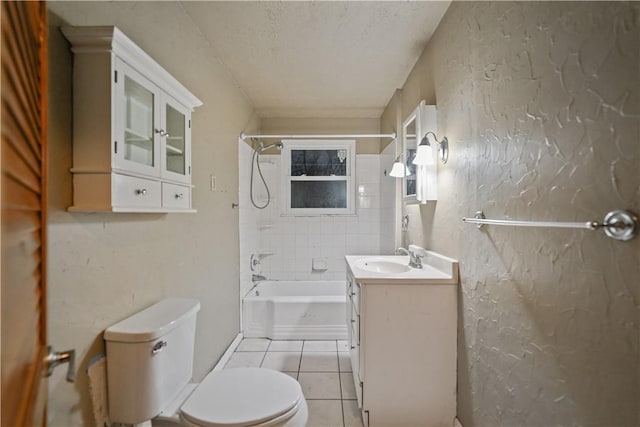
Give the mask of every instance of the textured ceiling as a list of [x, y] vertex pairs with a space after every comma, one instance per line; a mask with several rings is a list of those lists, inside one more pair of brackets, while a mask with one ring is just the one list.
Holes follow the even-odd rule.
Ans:
[[373, 2], [365, 1], [343, 2], [260, 2], [182, 2], [183, 7], [211, 44], [214, 55], [223, 62], [252, 103], [261, 117], [379, 117], [396, 88], [400, 88], [448, 7], [450, 2], [411, 1], [407, 2]]

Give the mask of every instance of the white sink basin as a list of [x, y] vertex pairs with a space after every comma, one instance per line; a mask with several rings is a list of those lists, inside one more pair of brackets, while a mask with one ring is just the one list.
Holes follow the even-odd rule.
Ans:
[[407, 265], [399, 262], [387, 260], [375, 259], [362, 259], [357, 263], [357, 267], [364, 270], [376, 273], [398, 274], [403, 273], [410, 271], [410, 267]]

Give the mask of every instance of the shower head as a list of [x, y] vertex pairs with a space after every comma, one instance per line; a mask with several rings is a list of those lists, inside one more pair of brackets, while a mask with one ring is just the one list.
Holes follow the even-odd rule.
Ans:
[[276, 143], [270, 144], [266, 146], [262, 143], [261, 142], [257, 149], [258, 153], [261, 153], [269, 149], [274, 147], [278, 149], [278, 150], [282, 150], [283, 148], [283, 144], [282, 142], [278, 142]]

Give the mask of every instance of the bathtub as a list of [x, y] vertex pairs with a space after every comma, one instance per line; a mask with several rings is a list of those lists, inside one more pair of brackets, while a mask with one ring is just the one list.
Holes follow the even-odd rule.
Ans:
[[277, 339], [282, 340], [291, 339], [304, 340], [347, 340], [347, 329], [345, 317], [346, 307], [346, 288], [345, 281], [263, 281], [253, 288], [243, 299], [243, 330], [244, 337]]

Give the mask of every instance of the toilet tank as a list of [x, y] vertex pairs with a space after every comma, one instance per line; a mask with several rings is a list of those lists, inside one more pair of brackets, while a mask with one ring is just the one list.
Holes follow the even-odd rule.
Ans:
[[198, 300], [182, 298], [168, 298], [113, 325], [105, 330], [104, 339], [106, 343], [109, 408], [109, 414], [112, 422], [135, 424], [154, 418], [169, 404], [192, 378], [196, 322], [196, 314], [200, 308]]

